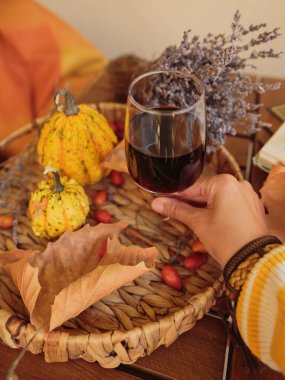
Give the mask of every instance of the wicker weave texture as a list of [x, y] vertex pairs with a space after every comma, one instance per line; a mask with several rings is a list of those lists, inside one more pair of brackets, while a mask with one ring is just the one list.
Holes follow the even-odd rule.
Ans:
[[[157, 267], [134, 281], [127, 284], [95, 304], [75, 318], [66, 322], [62, 327], [48, 334], [39, 332], [28, 348], [33, 353], [44, 352], [46, 361], [51, 362], [80, 358], [90, 361], [97, 361], [104, 367], [113, 368], [122, 363], [129, 364], [135, 362], [138, 358], [148, 354], [161, 345], [169, 346], [179, 335], [192, 328], [212, 306], [223, 288], [219, 266], [210, 256], [204, 265], [195, 271], [191, 272], [182, 267], [177, 268], [184, 285], [183, 291], [178, 291], [171, 288], [162, 281], [160, 270], [164, 262], [177, 252], [181, 257], [191, 255], [192, 232], [184, 225], [173, 220], [165, 221], [152, 211], [150, 205], [153, 196], [139, 189], [126, 174], [123, 187], [114, 187], [107, 177], [99, 183], [85, 188], [91, 200], [95, 191], [107, 189], [110, 201], [101, 206], [112, 214], [114, 221], [126, 219], [131, 223], [121, 236], [122, 243], [157, 247], [159, 252]], [[17, 221], [12, 230], [0, 230], [0, 249], [7, 250], [17, 247], [26, 249], [31, 248], [42, 250], [46, 247], [47, 240], [35, 237], [31, 229], [27, 208], [30, 193], [42, 177], [42, 169], [36, 162], [35, 142], [21, 154], [2, 164], [0, 174], [1, 191], [0, 214], [13, 214]], [[5, 271], [0, 266], [0, 334], [3, 341], [10, 346], [15, 348], [24, 347], [36, 331], [29, 321], [29, 316], [17, 290]], [[234, 175], [239, 179], [243, 179], [239, 167], [233, 158], [224, 147], [210, 156], [205, 173], [226, 172]], [[101, 103], [96, 107], [111, 121], [124, 121], [125, 105], [113, 103]], [[42, 125], [44, 118], [34, 125], [23, 127], [20, 134]], [[91, 211], [86, 222], [92, 225], [96, 224]], [[6, 138], [5, 145], [18, 136], [12, 136], [10, 140]]]

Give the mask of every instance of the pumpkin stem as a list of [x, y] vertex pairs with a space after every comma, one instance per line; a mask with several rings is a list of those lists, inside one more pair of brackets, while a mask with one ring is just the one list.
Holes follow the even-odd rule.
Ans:
[[[71, 93], [68, 89], [62, 88], [64, 89], [60, 89], [55, 93], [54, 98], [54, 102], [58, 111], [62, 111], [64, 109], [65, 114], [68, 116], [74, 115], [78, 114], [79, 110], [79, 108], [75, 102], [75, 101]], [[60, 96], [64, 96], [65, 100], [65, 104], [64, 106], [61, 102], [60, 104]]]
[[58, 171], [54, 168], [50, 167], [46, 167], [44, 173], [45, 174], [52, 172], [54, 179], [54, 185], [52, 189], [53, 193], [59, 193], [63, 191], [64, 189], [64, 185], [62, 185]]

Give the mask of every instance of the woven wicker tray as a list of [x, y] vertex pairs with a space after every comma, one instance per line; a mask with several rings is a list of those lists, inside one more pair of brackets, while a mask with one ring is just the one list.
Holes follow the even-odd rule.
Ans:
[[[158, 248], [159, 254], [157, 266], [154, 270], [127, 284], [95, 304], [75, 318], [66, 322], [63, 326], [48, 334], [38, 334], [28, 348], [33, 354], [44, 352], [46, 362], [53, 362], [79, 358], [89, 361], [97, 361], [104, 367], [113, 368], [123, 363], [129, 364], [150, 353], [161, 345], [168, 346], [176, 340], [179, 335], [192, 328], [212, 306], [223, 287], [219, 265], [211, 258], [198, 270], [191, 272], [183, 268], [178, 268], [179, 273], [183, 279], [184, 291], [176, 291], [163, 283], [160, 272], [162, 265], [161, 261], [167, 259], [178, 250], [181, 255], [188, 256], [191, 252], [192, 233], [184, 225], [173, 220], [164, 221], [153, 212], [149, 206], [153, 196], [139, 189], [126, 174], [123, 188], [114, 187], [107, 177], [95, 185], [85, 188], [89, 195], [100, 189], [107, 188], [110, 200], [101, 207], [108, 210], [113, 216], [114, 221], [126, 218], [131, 221], [131, 225], [126, 229], [121, 237], [124, 244], [137, 244], [145, 247], [152, 245]], [[42, 177], [42, 168], [36, 163], [35, 141], [21, 154], [10, 159], [1, 165], [0, 176], [1, 191], [0, 206], [0, 214], [14, 214], [17, 222], [12, 230], [0, 230], [0, 249], [7, 250], [17, 247], [26, 249], [31, 248], [42, 250], [46, 247], [47, 240], [35, 237], [31, 229], [27, 208], [30, 193]], [[3, 341], [12, 348], [24, 347], [34, 334], [35, 328], [29, 323], [29, 316], [17, 290], [2, 268], [0, 266], [0, 334]], [[234, 175], [239, 179], [243, 179], [238, 164], [226, 149], [222, 147], [208, 158], [205, 173], [226, 172]], [[125, 106], [117, 103], [101, 103], [96, 106], [110, 121], [124, 121]], [[27, 126], [0, 143], [0, 149], [19, 136], [41, 126], [45, 122], [44, 117], [34, 125]], [[96, 224], [91, 212], [86, 222], [92, 225]]]

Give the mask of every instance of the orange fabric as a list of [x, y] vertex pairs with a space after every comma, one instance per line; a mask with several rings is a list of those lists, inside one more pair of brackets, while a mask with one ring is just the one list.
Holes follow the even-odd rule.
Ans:
[[[83, 82], [98, 74], [106, 64], [106, 59], [93, 45], [85, 40], [67, 24], [32, 0], [11, 0], [7, 1], [0, 1], [0, 78], [1, 82], [0, 101], [0, 141], [17, 128], [48, 112], [52, 108], [53, 93], [57, 87], [64, 85], [72, 89], [73, 83], [78, 90], [78, 77]], [[9, 146], [8, 153], [15, 153], [23, 147], [23, 140]]]

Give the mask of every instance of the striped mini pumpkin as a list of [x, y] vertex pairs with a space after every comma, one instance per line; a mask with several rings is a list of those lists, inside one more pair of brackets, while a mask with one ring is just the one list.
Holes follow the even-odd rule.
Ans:
[[[58, 109], [44, 126], [37, 146], [38, 156], [38, 160], [44, 167], [49, 166], [56, 168], [60, 174], [76, 180], [79, 184], [83, 185], [96, 183], [101, 179], [103, 174], [100, 163], [108, 152], [112, 150], [117, 141], [115, 134], [109, 126], [105, 117], [97, 111], [86, 105], [76, 105], [70, 92], [64, 88], [56, 92], [55, 97], [55, 103]], [[65, 98], [65, 106], [59, 103], [59, 98], [62, 94]]]
[[60, 178], [57, 171], [53, 168], [47, 168], [45, 173], [52, 172], [54, 176], [54, 180], [42, 181], [39, 183], [38, 187], [32, 194], [29, 204], [29, 209], [32, 219], [32, 229], [36, 236], [51, 238], [59, 237], [64, 232], [70, 230], [74, 230], [80, 227], [84, 224], [87, 215], [89, 211], [89, 203], [88, 198], [82, 186], [81, 186], [73, 179], [68, 179], [65, 177]]

